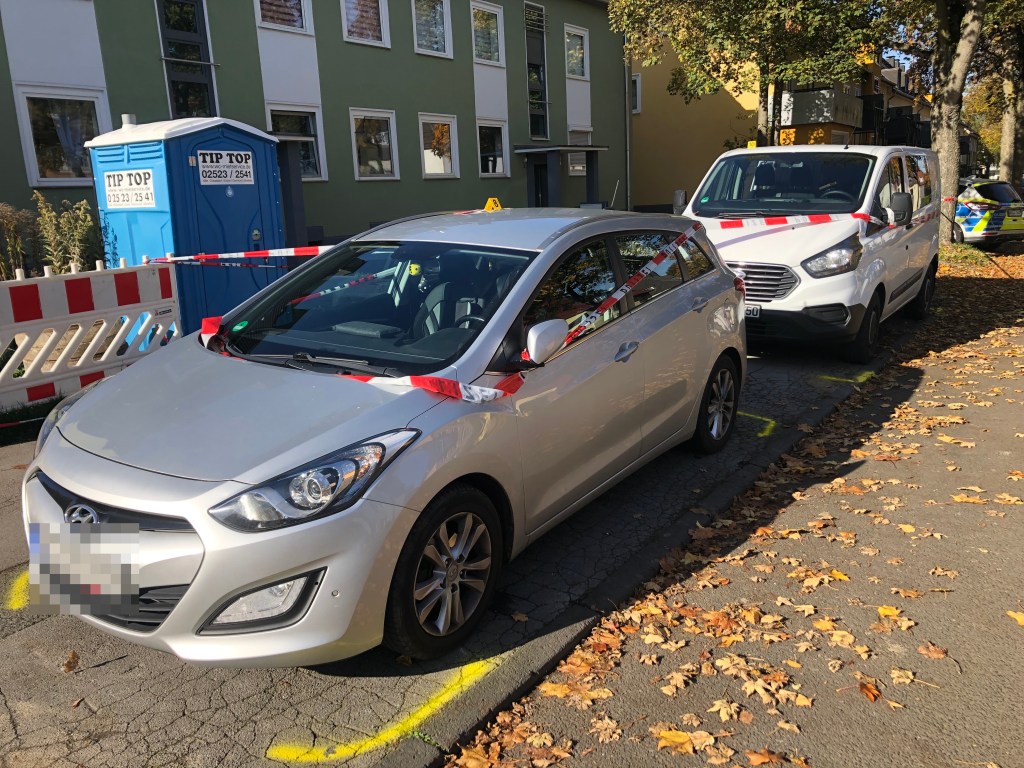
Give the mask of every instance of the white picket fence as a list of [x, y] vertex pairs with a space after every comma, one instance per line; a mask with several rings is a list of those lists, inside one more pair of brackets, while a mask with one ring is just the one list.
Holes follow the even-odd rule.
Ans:
[[62, 395], [68, 395], [96, 380], [116, 372], [181, 335], [177, 288], [172, 265], [149, 265], [106, 270], [97, 261], [97, 270], [0, 282], [0, 410]]

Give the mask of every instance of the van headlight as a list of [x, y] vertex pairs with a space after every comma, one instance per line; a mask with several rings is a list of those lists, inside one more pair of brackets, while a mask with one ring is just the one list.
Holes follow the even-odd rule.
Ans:
[[100, 379], [90, 384], [60, 401], [50, 412], [44, 420], [39, 431], [35, 447], [35, 455], [37, 456], [53, 430], [74, 404], [104, 379]]
[[855, 270], [859, 264], [863, 251], [858, 237], [855, 235], [822, 252], [803, 261], [801, 265], [809, 275], [815, 278], [821, 278], [850, 272]]
[[248, 490], [209, 510], [210, 515], [227, 527], [244, 532], [264, 531], [293, 525], [336, 512], [354, 503], [380, 472], [421, 433], [416, 430], [403, 429], [376, 437], [324, 457]]

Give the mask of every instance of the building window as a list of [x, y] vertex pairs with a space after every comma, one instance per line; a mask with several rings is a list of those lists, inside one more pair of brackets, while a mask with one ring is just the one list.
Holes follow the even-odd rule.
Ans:
[[355, 171], [356, 180], [399, 179], [398, 157], [395, 136], [395, 112], [387, 110], [364, 110], [351, 108], [350, 113]]
[[457, 126], [456, 117], [451, 115], [421, 114], [419, 119], [422, 165], [424, 178], [455, 178], [459, 177]]
[[110, 128], [105, 100], [101, 91], [90, 91], [21, 86], [15, 85], [17, 109], [29, 181], [32, 186], [92, 186], [92, 171], [89, 152], [84, 146], [85, 142]]
[[258, 0], [259, 19], [261, 25], [291, 31], [312, 32], [312, 18], [309, 4], [311, 0]]
[[879, 94], [881, 93], [881, 87], [879, 78], [874, 78], [873, 85], [874, 93]]
[[160, 28], [163, 45], [165, 70], [170, 100], [171, 118], [204, 117], [216, 114], [213, 73], [206, 27], [203, 0], [158, 0], [160, 5]]
[[570, 77], [584, 79], [589, 79], [588, 31], [586, 29], [565, 25], [566, 74]]
[[502, 65], [503, 61], [503, 17], [501, 7], [481, 2], [471, 2], [473, 37], [473, 50], [474, 60], [478, 62]]
[[481, 176], [508, 176], [508, 150], [506, 136], [507, 124], [499, 121], [478, 122], [478, 141]]
[[[573, 152], [568, 154], [568, 174], [571, 176], [585, 176], [587, 166], [586, 157], [586, 153], [580, 152]], [[569, 144], [573, 146], [586, 146], [591, 145], [592, 131], [586, 130], [569, 130]]]
[[545, 11], [543, 7], [526, 3], [524, 16], [526, 43], [528, 100], [531, 138], [538, 139], [547, 139], [549, 135], [548, 130], [548, 113], [546, 65], [546, 28]]
[[416, 53], [441, 56], [451, 58], [450, 7], [449, 0], [412, 0], [413, 17], [415, 30], [415, 38], [414, 45]]
[[270, 131], [281, 141], [297, 142], [299, 148], [300, 166], [302, 178], [312, 180], [326, 179], [318, 128], [318, 114], [314, 111], [303, 111], [288, 109], [270, 109]]
[[630, 101], [632, 114], [639, 114], [641, 111], [641, 73], [632, 74], [631, 80]]
[[387, 0], [341, 0], [343, 16], [343, 36], [346, 41], [380, 46], [385, 47], [390, 47]]

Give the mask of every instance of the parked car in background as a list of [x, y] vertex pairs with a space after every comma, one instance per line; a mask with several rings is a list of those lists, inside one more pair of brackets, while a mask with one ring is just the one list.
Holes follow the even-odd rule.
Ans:
[[[310, 261], [205, 328], [63, 402], [46, 421], [22, 493], [38, 593], [108, 633], [197, 662], [222, 665], [305, 665], [351, 656], [384, 642], [398, 653], [427, 658], [457, 647], [481, 619], [506, 563], [530, 542], [651, 459], [685, 440], [705, 452], [719, 451], [732, 435], [746, 364], [743, 281], [725, 266], [699, 226], [686, 218], [572, 209], [531, 210], [425, 216], [378, 227]], [[129, 524], [137, 538], [130, 568], [120, 565], [78, 522]]]
[[984, 178], [963, 178], [959, 183], [953, 238], [955, 242], [979, 243], [984, 242], [1001, 242], [1011, 240], [1024, 240], [1024, 202], [1018, 192], [1009, 182]]
[[744, 271], [747, 287], [747, 329], [751, 341], [842, 344], [848, 358], [857, 362], [869, 362], [878, 348], [881, 323], [905, 306], [920, 318], [927, 314], [935, 291], [938, 260], [938, 218], [941, 199], [937, 156], [929, 150], [913, 147], [811, 145], [766, 147], [726, 152], [714, 163], [684, 212], [702, 222], [730, 267]]

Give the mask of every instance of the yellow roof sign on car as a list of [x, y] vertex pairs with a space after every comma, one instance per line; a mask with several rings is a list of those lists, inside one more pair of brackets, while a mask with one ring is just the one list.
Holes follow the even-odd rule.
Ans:
[[502, 210], [502, 207], [497, 197], [490, 197], [487, 201], [484, 208], [485, 211], [490, 212]]

